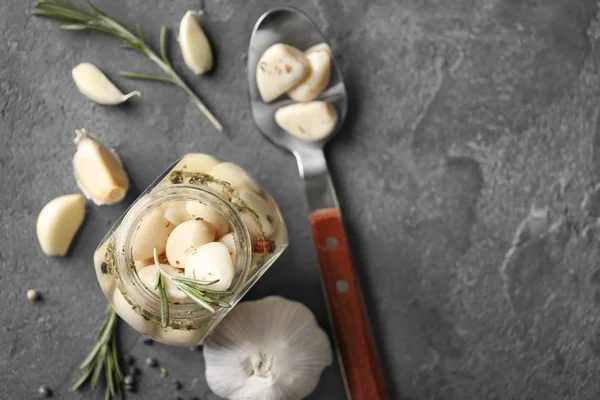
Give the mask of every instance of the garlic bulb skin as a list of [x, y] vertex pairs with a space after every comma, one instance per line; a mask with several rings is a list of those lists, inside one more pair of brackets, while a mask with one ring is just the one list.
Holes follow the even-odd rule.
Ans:
[[128, 177], [118, 156], [113, 150], [107, 148], [92, 134], [85, 129], [76, 130], [76, 137], [74, 141], [77, 146], [77, 150], [73, 158], [73, 165], [76, 181], [83, 194], [97, 205], [111, 205], [120, 202], [126, 195], [129, 185]]
[[79, 193], [57, 197], [45, 205], [38, 216], [36, 228], [38, 239], [43, 252], [49, 256], [64, 256], [67, 252], [70, 245], [85, 216], [85, 199]]
[[104, 105], [115, 105], [123, 103], [133, 96], [142, 96], [138, 90], [125, 95], [94, 65], [89, 63], [81, 63], [72, 69], [72, 76], [76, 85], [81, 93], [96, 103]]
[[207, 37], [200, 25], [191, 11], [188, 11], [184, 16], [180, 24], [179, 37], [179, 41], [182, 55], [187, 66], [191, 70], [197, 75], [203, 74], [211, 69], [213, 65], [213, 57], [211, 47]]
[[332, 364], [332, 352], [328, 337], [318, 325], [311, 311], [300, 303], [277, 296], [270, 296], [260, 300], [239, 303], [217, 327], [212, 334], [204, 343], [203, 352], [206, 364], [206, 377], [208, 385], [214, 393], [230, 400], [278, 400], [301, 399], [309, 395], [316, 387], [323, 369]]

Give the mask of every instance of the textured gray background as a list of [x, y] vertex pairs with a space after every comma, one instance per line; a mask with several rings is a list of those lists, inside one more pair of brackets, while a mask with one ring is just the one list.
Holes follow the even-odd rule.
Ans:
[[[76, 363], [86, 354], [105, 305], [91, 266], [92, 251], [110, 225], [149, 182], [180, 154], [201, 150], [245, 166], [279, 202], [290, 229], [291, 247], [248, 296], [254, 298], [275, 293], [306, 303], [325, 327], [327, 323], [301, 187], [294, 160], [265, 141], [253, 127], [246, 100], [245, 58], [249, 35], [256, 19], [272, 5], [298, 5], [322, 26], [340, 60], [351, 96], [350, 119], [327, 153], [348, 226], [354, 258], [362, 278], [393, 399], [597, 399], [600, 395], [600, 272], [597, 222], [600, 212], [600, 126], [598, 109], [600, 50], [595, 0], [404, 0], [393, 2], [353, 0], [273, 1], [206, 1], [205, 22], [218, 57], [214, 75], [194, 78], [183, 68], [177, 47], [170, 50], [176, 64], [223, 122], [228, 133], [220, 137], [179, 90], [159, 84], [127, 81], [116, 76], [119, 70], [157, 71], [146, 58], [120, 49], [114, 40], [96, 33], [61, 32], [55, 22], [32, 18], [28, 1], [4, 0], [0, 6], [1, 213], [0, 244], [0, 399], [34, 399], [38, 385], [48, 383], [60, 399], [95, 398], [90, 393], [72, 394], [67, 390], [77, 377]], [[66, 259], [44, 258], [35, 240], [35, 221], [40, 208], [53, 197], [78, 190], [71, 174], [72, 130], [84, 126], [115, 146], [127, 166], [133, 187], [127, 201], [114, 207], [90, 207], [87, 219]], [[173, 377], [185, 383], [185, 394], [214, 400], [203, 379], [203, 362], [199, 353], [157, 345], [146, 347], [135, 333], [123, 327], [123, 348], [141, 360], [152, 354], [170, 371], [169, 379], [156, 379], [157, 371], [143, 369], [142, 391], [136, 398], [153, 399], [176, 398], [168, 383]], [[139, 22], [155, 45], [160, 23], [175, 29], [185, 11], [199, 7], [197, 0], [98, 0], [97, 4], [118, 15], [129, 26]], [[140, 89], [145, 97], [122, 107], [101, 107], [80, 96], [69, 75], [72, 67], [83, 60], [97, 63], [125, 90]], [[311, 399], [343, 399], [338, 368], [328, 368]], [[28, 288], [38, 288], [45, 300], [34, 305], [24, 297]]]

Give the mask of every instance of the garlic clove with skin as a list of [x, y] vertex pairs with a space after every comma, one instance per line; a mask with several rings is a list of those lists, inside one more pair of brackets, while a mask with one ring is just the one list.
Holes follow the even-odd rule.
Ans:
[[46, 204], [42, 209], [37, 220], [36, 230], [38, 239], [43, 252], [49, 256], [65, 256], [76, 233], [83, 221], [85, 214], [85, 199], [79, 194], [71, 194], [58, 197]]
[[125, 196], [127, 192], [129, 184], [128, 178], [120, 160], [114, 151], [107, 148], [93, 135], [84, 129], [76, 130], [76, 137], [74, 141], [77, 146], [77, 150], [73, 158], [73, 165], [76, 181], [85, 196], [97, 205], [112, 205], [122, 200]]
[[179, 37], [179, 41], [182, 54], [185, 64], [197, 75], [203, 74], [211, 69], [213, 65], [213, 57], [211, 47], [207, 37], [191, 10], [184, 15], [180, 24]]
[[96, 66], [90, 63], [81, 63], [72, 69], [72, 76], [76, 85], [81, 93], [96, 103], [104, 105], [115, 105], [123, 103], [133, 96], [141, 96], [140, 91], [134, 91], [126, 95], [121, 92]]
[[211, 336], [205, 340], [203, 350], [206, 366], [206, 377], [208, 385], [213, 392], [222, 397], [232, 400], [276, 400], [301, 399], [309, 395], [316, 387], [323, 369], [332, 364], [332, 352], [328, 337], [318, 325], [312, 312], [303, 304], [277, 296], [270, 296], [259, 300], [239, 303], [215, 329]]

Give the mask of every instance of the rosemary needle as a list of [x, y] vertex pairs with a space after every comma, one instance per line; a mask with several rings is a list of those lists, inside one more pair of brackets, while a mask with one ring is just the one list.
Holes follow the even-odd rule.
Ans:
[[68, 22], [60, 27], [69, 30], [84, 30], [88, 29], [100, 31], [110, 35], [121, 41], [124, 47], [134, 50], [148, 56], [167, 76], [158, 76], [128, 72], [122, 73], [123, 77], [171, 83], [182, 89], [195, 105], [206, 117], [219, 132], [223, 131], [222, 125], [196, 94], [179, 76], [174, 70], [167, 55], [167, 31], [165, 27], [161, 27], [160, 36], [160, 56], [146, 44], [140, 26], [136, 25], [136, 33], [134, 33], [116, 20], [102, 11], [87, 0], [85, 0], [90, 10], [83, 10], [61, 0], [38, 0], [32, 14]]

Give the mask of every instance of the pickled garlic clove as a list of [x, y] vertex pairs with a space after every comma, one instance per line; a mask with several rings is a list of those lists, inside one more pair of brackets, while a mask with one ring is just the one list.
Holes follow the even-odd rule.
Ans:
[[177, 268], [184, 268], [187, 259], [193, 251], [203, 245], [214, 241], [215, 237], [215, 230], [212, 225], [202, 220], [189, 220], [177, 226], [171, 233], [168, 238], [166, 246], [166, 255], [170, 265]]
[[258, 62], [256, 70], [256, 79], [258, 90], [264, 102], [271, 102], [297, 85], [308, 75], [310, 68], [308, 61], [303, 53], [299, 50], [289, 45], [279, 43], [271, 46], [264, 52]]
[[315, 52], [321, 52], [321, 51], [325, 52], [329, 55], [331, 55], [331, 50], [330, 46], [326, 43], [320, 43], [315, 45], [314, 45], [309, 48], [304, 52], [305, 56], [307, 56]]
[[196, 201], [188, 201], [186, 207], [186, 208], [192, 219], [204, 220], [215, 228], [216, 238], [219, 238], [226, 234], [230, 231], [229, 225], [226, 219], [218, 212], [209, 206]]
[[191, 219], [191, 217], [188, 212], [186, 208], [186, 202], [182, 201], [175, 201], [164, 205], [165, 211], [165, 218], [170, 222], [176, 226], [182, 223]]
[[73, 158], [73, 166], [76, 180], [78, 185], [86, 197], [93, 201], [97, 205], [109, 205], [114, 204], [122, 200], [125, 196], [127, 192], [129, 184], [128, 178], [125, 172], [120, 160], [114, 151], [107, 148], [93, 135], [84, 129], [76, 130], [76, 135], [75, 142], [77, 146], [77, 150]]
[[144, 335], [152, 337], [156, 328], [158, 325], [151, 321], [146, 319], [137, 313], [124, 297], [120, 290], [117, 288], [114, 292], [112, 298], [112, 306], [116, 312], [126, 323], [139, 332]]
[[[159, 296], [159, 289], [155, 289], [157, 277], [157, 268], [155, 264], [152, 264], [138, 272], [138, 276], [147, 289], [149, 289]], [[167, 276], [164, 280], [165, 284], [165, 289], [168, 300], [172, 302], [177, 301], [183, 301], [189, 298], [181, 291], [177, 287]], [[184, 273], [168, 264], [161, 264], [161, 268], [165, 274], [174, 277], [184, 277]]]
[[242, 216], [245, 222], [251, 237], [253, 241], [258, 238], [260, 234], [260, 230], [262, 227], [262, 231], [266, 237], [271, 237], [275, 232], [276, 211], [268, 202], [254, 192], [241, 191], [238, 195], [256, 215], [247, 210], [242, 211]]
[[219, 161], [215, 158], [209, 155], [201, 153], [191, 153], [185, 155], [176, 165], [172, 170], [180, 170], [188, 172], [206, 173], [207, 174], [210, 172], [212, 168], [219, 164]]
[[213, 65], [213, 57], [211, 47], [207, 37], [196, 18], [190, 10], [184, 16], [180, 24], [179, 37], [180, 48], [185, 64], [197, 75], [202, 74], [210, 70]]
[[237, 165], [229, 162], [224, 162], [215, 166], [210, 172], [213, 177], [228, 182], [235, 190], [241, 190], [252, 191], [258, 193], [261, 191], [259, 187], [253, 179], [248, 175], [244, 169]]
[[65, 256], [76, 233], [82, 223], [85, 216], [85, 199], [79, 194], [71, 194], [58, 197], [52, 200], [43, 207], [38, 217], [36, 228], [38, 239], [43, 252], [49, 256]]
[[279, 108], [275, 113], [275, 121], [283, 130], [303, 140], [317, 141], [325, 138], [334, 130], [337, 118], [334, 108], [330, 105], [321, 101], [312, 101], [314, 102], [293, 104]]
[[287, 93], [290, 98], [296, 101], [303, 102], [308, 102], [313, 100], [319, 96], [328, 85], [330, 78], [330, 53], [325, 51], [314, 51], [305, 55], [310, 65], [310, 72], [306, 78], [299, 84]]
[[226, 246], [232, 259], [233, 264], [237, 263], [236, 262], [237, 250], [236, 248], [234, 235], [232, 232], [225, 235], [218, 240], [218, 241]]
[[204, 281], [209, 281], [218, 280], [218, 282], [210, 285], [206, 285], [207, 289], [219, 291], [227, 290], [233, 281], [234, 273], [234, 269], [231, 257], [226, 246], [219, 242], [212, 242], [202, 246], [197, 249], [188, 257], [185, 267], [185, 275], [187, 278]]
[[140, 91], [134, 91], [126, 95], [121, 92], [95, 65], [88, 63], [79, 63], [72, 71], [72, 76], [76, 85], [81, 93], [96, 103], [106, 105], [115, 105], [123, 103], [133, 96], [141, 96]]
[[169, 327], [165, 328], [159, 328], [154, 338], [156, 341], [173, 346], [179, 346], [192, 347], [200, 344], [200, 342], [205, 332], [203, 329], [193, 329], [189, 330], [175, 329]]
[[164, 211], [162, 207], [158, 207], [145, 215], [136, 229], [133, 240], [132, 251], [132, 257], [136, 260], [140, 260], [152, 258], [155, 246], [159, 254], [164, 253], [169, 235], [173, 230], [176, 227], [168, 221], [164, 215]]

